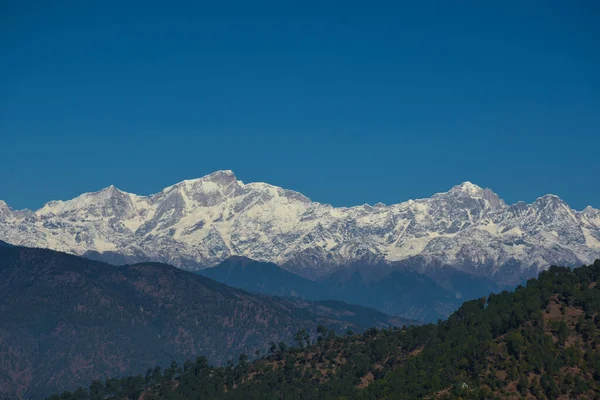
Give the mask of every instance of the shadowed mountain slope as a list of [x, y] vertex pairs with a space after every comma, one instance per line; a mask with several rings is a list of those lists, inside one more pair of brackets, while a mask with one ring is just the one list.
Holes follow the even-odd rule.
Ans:
[[574, 269], [552, 267], [513, 292], [504, 292], [464, 303], [448, 320], [438, 323], [398, 330], [394, 329], [383, 330], [371, 329], [360, 335], [333, 337], [322, 330], [315, 341], [300, 335], [296, 346], [292, 348], [273, 346], [271, 354], [251, 363], [242, 357], [237, 365], [224, 368], [209, 367], [203, 358], [164, 371], [164, 375], [150, 374], [109, 382], [96, 382], [89, 390], [81, 388], [73, 395], [50, 398], [56, 400], [92, 399], [98, 397], [109, 399], [179, 400], [185, 399], [280, 400], [354, 399], [359, 400], [388, 399], [596, 399], [600, 397], [600, 259], [592, 265]]
[[256, 261], [241, 257], [231, 257], [217, 266], [198, 271], [202, 275], [231, 286], [258, 293], [302, 298], [310, 300], [325, 300], [334, 299], [373, 308], [385, 313], [411, 319], [430, 322], [446, 318], [465, 301], [485, 295], [501, 288], [488, 278], [475, 276], [448, 267], [436, 269], [435, 279], [409, 268], [394, 267], [389, 265], [346, 267], [325, 278], [315, 281], [301, 277], [283, 269], [274, 264]]
[[289, 342], [297, 331], [304, 329], [314, 331], [319, 323], [340, 331], [351, 329], [359, 331], [371, 326], [384, 326], [402, 324], [403, 320], [364, 308], [347, 307], [342, 303], [329, 304], [264, 296], [232, 288], [210, 279], [163, 264], [148, 263], [119, 267], [49, 250], [0, 246], [0, 397], [37, 396], [83, 384], [93, 379], [110, 376], [123, 376], [152, 367], [203, 355], [212, 363], [219, 364], [238, 357], [240, 353], [253, 354], [255, 350], [265, 350], [270, 342]]

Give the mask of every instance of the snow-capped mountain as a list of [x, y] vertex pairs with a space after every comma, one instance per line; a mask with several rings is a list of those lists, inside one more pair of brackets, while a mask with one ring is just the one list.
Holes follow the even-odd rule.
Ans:
[[521, 202], [508, 206], [492, 191], [467, 182], [425, 199], [412, 200], [388, 206], [382, 204], [338, 208], [312, 201], [299, 193], [263, 183], [242, 183], [229, 171], [218, 171], [202, 178], [183, 181], [151, 196], [141, 196], [121, 191], [112, 186], [94, 193], [87, 193], [68, 201], [51, 201], [36, 211], [12, 209], [0, 200], [0, 239], [16, 245], [47, 248], [119, 262], [150, 260], [167, 262], [186, 269], [195, 269], [215, 265], [234, 254], [258, 260], [273, 262], [310, 278], [329, 274], [337, 268], [359, 262], [365, 265], [388, 263], [408, 265], [421, 269], [449, 266], [477, 274], [502, 276], [506, 279], [524, 272], [535, 273], [551, 264], [578, 265], [600, 258], [600, 210], [589, 207], [582, 211], [575, 211], [555, 195], [546, 195], [529, 204]]

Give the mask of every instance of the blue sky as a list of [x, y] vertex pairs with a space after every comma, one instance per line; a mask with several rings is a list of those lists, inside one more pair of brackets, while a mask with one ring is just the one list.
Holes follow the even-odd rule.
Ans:
[[326, 2], [170, 2], [41, 2], [4, 2], [0, 7], [0, 89], [0, 198], [16, 208], [37, 208], [50, 199], [66, 199], [113, 184], [121, 189], [147, 195], [184, 179], [198, 177], [219, 169], [231, 169], [244, 181], [264, 181], [302, 192], [314, 200], [339, 205], [383, 202], [388, 204], [433, 194], [466, 180], [497, 191], [507, 202], [528, 201], [547, 193], [556, 193], [576, 208], [600, 205], [600, 8], [595, 1], [495, 2]]

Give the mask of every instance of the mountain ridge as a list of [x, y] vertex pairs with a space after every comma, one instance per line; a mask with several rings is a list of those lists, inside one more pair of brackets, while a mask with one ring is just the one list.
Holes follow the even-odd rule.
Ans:
[[541, 196], [530, 204], [519, 202], [509, 205], [490, 189], [484, 189], [468, 181], [428, 198], [407, 201], [386, 206], [382, 204], [337, 207], [312, 201], [300, 193], [264, 183], [245, 183], [237, 179], [231, 170], [221, 170], [197, 179], [184, 180], [150, 196], [140, 196], [122, 191], [112, 186], [65, 201], [50, 201], [37, 211], [12, 209], [0, 202], [0, 239], [19, 245], [48, 248], [112, 262], [162, 261], [188, 270], [196, 270], [215, 265], [233, 255], [274, 263], [302, 276], [312, 279], [327, 275], [344, 266], [359, 262], [369, 266], [381, 263], [419, 264], [415, 269], [448, 265], [476, 275], [497, 276], [513, 284], [525, 276], [534, 275], [551, 264], [582, 265], [600, 257], [600, 211], [591, 207], [576, 212], [555, 195]]
[[553, 266], [514, 290], [485, 296], [466, 302], [445, 321], [401, 329], [370, 329], [359, 335], [349, 333], [344, 337], [334, 337], [321, 329], [316, 341], [298, 334], [296, 344], [293, 348], [272, 346], [269, 354], [250, 363], [241, 356], [238, 364], [222, 368], [210, 368], [202, 358], [186, 362], [182, 368], [174, 366], [164, 372], [93, 383], [88, 389], [81, 387], [72, 393], [52, 396], [48, 400], [105, 399], [139, 399], [167, 400], [194, 399], [348, 399], [591, 399], [600, 397], [600, 292], [600, 259], [593, 264], [575, 269]]
[[389, 316], [370, 308], [338, 302], [315, 302], [253, 294], [165, 264], [152, 262], [125, 266], [116, 266], [50, 250], [19, 247], [0, 247], [0, 354], [0, 398], [38, 398], [51, 391], [59, 391], [95, 379], [132, 373], [202, 355], [213, 364], [224, 364], [241, 353], [254, 354], [255, 350], [265, 351], [271, 342], [291, 342], [295, 333], [302, 329], [313, 332], [320, 323], [341, 333], [349, 329], [360, 331], [375, 326], [384, 327], [416, 322]]
[[499, 292], [510, 287], [498, 285], [492, 280], [474, 276], [448, 268], [438, 270], [436, 276], [430, 276], [408, 269], [396, 268], [387, 265], [367, 266], [350, 266], [315, 281], [299, 276], [272, 263], [261, 262], [237, 256], [225, 260], [217, 266], [197, 271], [202, 275], [232, 287], [267, 295], [300, 298], [312, 301], [334, 300], [363, 305], [391, 315], [428, 322], [432, 322], [446, 318], [466, 300], [477, 298], [492, 292]]

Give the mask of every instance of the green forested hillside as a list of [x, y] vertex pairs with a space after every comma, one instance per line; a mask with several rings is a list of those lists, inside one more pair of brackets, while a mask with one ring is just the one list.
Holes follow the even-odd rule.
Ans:
[[520, 398], [545, 399], [600, 398], [600, 288], [597, 284], [600, 277], [600, 260], [592, 265], [574, 269], [552, 267], [513, 292], [506, 292], [467, 302], [445, 322], [403, 329], [369, 330], [363, 334], [338, 337], [320, 326], [314, 343], [305, 332], [298, 332], [296, 347], [273, 344], [268, 355], [249, 364], [247, 355], [240, 355], [238, 364], [219, 368], [210, 367], [202, 357], [179, 366], [174, 364], [165, 370], [149, 370], [146, 374], [121, 380], [95, 381], [90, 388], [52, 397], [52, 399], [253, 399], [407, 399], [428, 398], [469, 399]]

